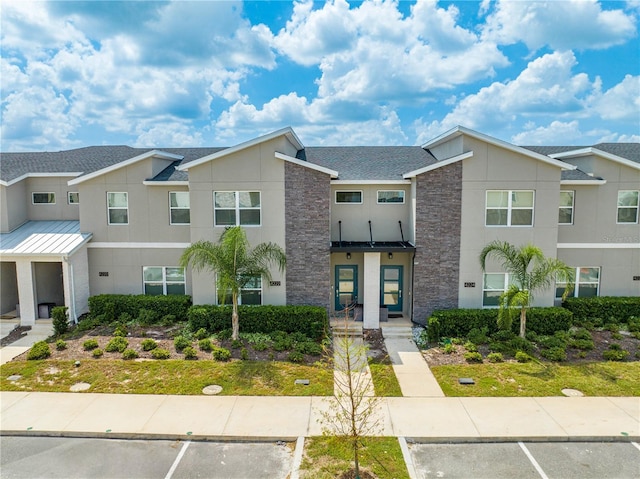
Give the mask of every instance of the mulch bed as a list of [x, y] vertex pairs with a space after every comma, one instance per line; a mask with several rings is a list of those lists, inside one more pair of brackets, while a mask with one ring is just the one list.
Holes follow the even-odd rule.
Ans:
[[20, 339], [26, 335], [28, 331], [33, 328], [30, 326], [18, 326], [12, 330], [8, 335], [0, 339], [0, 347], [6, 346]]

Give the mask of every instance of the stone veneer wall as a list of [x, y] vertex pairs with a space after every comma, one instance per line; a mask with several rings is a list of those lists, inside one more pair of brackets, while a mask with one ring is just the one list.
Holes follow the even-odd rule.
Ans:
[[331, 294], [330, 237], [330, 176], [326, 174], [285, 161], [285, 240], [287, 260], [286, 277], [287, 290], [286, 295], [286, 304], [323, 306], [329, 310]]
[[458, 292], [461, 224], [462, 174], [462, 162], [458, 162], [420, 175], [416, 179], [416, 253], [414, 270], [413, 309], [413, 320], [424, 325], [428, 317], [435, 309], [454, 308], [458, 307]]

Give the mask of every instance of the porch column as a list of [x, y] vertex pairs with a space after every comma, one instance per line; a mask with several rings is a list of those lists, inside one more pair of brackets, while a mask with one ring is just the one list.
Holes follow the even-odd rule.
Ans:
[[28, 259], [22, 259], [16, 258], [16, 270], [18, 293], [18, 297], [20, 308], [20, 326], [34, 326], [38, 314], [37, 307], [37, 298], [35, 284], [35, 276], [33, 270], [33, 263]]
[[370, 253], [364, 252], [364, 281], [363, 304], [363, 328], [368, 329], [377, 329], [381, 326], [379, 325], [380, 299], [380, 253]]

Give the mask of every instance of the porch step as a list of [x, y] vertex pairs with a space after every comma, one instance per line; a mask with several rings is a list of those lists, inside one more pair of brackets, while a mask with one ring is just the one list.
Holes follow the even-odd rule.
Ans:
[[412, 327], [408, 326], [388, 326], [382, 325], [381, 328], [383, 337], [386, 339], [392, 339], [405, 338], [412, 339], [413, 335]]
[[362, 337], [362, 322], [349, 321], [347, 322], [338, 320], [336, 321], [331, 321], [331, 326], [333, 335], [342, 336]]

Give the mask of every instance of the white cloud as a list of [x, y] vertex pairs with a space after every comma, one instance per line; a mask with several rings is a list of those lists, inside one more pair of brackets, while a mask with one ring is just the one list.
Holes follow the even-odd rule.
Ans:
[[598, 114], [605, 120], [624, 120], [635, 123], [636, 125], [640, 124], [640, 76], [626, 75], [622, 81], [601, 95], [597, 95], [593, 100], [593, 107]]
[[535, 51], [546, 45], [556, 50], [577, 49], [601, 49], [624, 43], [637, 35], [635, 17], [620, 10], [604, 10], [601, 3], [595, 0], [523, 1], [502, 0], [497, 2], [494, 11], [489, 15], [483, 36], [489, 40], [504, 44], [524, 42], [530, 50]]
[[580, 130], [578, 121], [565, 122], [557, 121], [553, 121], [547, 126], [534, 127], [530, 124], [530, 129], [526, 129], [522, 132], [513, 136], [510, 141], [514, 144], [530, 146], [539, 145], [571, 145], [585, 143], [585, 135]]
[[175, 122], [168, 122], [151, 126], [145, 129], [145, 127], [139, 128], [139, 133], [133, 147], [147, 147], [151, 148], [166, 147], [195, 147], [203, 145], [202, 133], [199, 131], [195, 131], [189, 126]]

